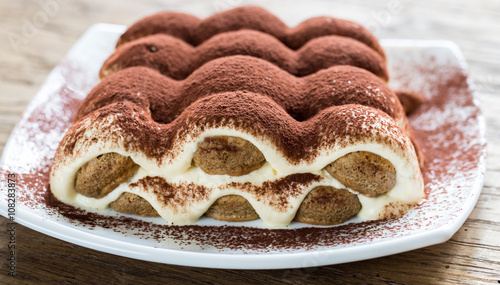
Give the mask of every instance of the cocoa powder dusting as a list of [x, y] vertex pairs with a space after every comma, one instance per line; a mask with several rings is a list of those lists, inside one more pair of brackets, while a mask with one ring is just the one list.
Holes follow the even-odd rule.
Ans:
[[45, 202], [49, 210], [70, 220], [73, 224], [86, 228], [93, 229], [98, 227], [108, 229], [128, 235], [128, 231], [133, 230], [138, 238], [154, 239], [160, 242], [166, 239], [173, 239], [181, 248], [196, 244], [202, 247], [212, 247], [219, 250], [236, 250], [266, 252], [300, 250], [306, 250], [326, 246], [348, 245], [370, 234], [374, 239], [377, 235], [371, 231], [391, 221], [378, 221], [347, 224], [329, 228], [270, 229], [224, 225], [225, 226], [210, 226], [188, 225], [177, 226], [154, 223], [127, 216], [111, 216], [94, 213], [59, 202], [48, 190]]
[[184, 208], [189, 203], [194, 203], [208, 199], [211, 192], [211, 190], [205, 187], [191, 183], [172, 184], [167, 182], [163, 177], [153, 177], [147, 176], [140, 179], [136, 182], [129, 185], [132, 189], [138, 187], [141, 191], [146, 192], [152, 191], [159, 202], [165, 206], [171, 207], [175, 211]]
[[151, 111], [154, 121], [161, 123], [170, 123], [176, 118], [188, 107], [200, 99], [218, 93], [240, 91], [247, 91], [264, 95], [271, 98], [289, 113], [297, 114], [302, 120], [306, 120], [325, 108], [338, 105], [356, 103], [379, 109], [397, 119], [404, 117], [404, 112], [395, 93], [381, 80], [366, 70], [347, 65], [341, 66], [334, 66], [302, 78], [298, 78], [265, 60], [249, 56], [235, 55], [214, 60], [202, 66], [185, 79], [180, 81], [173, 80], [157, 71], [149, 68], [141, 67], [132, 67], [121, 70], [107, 77], [93, 89], [82, 104], [76, 116], [75, 121], [97, 109], [115, 102], [129, 101]]
[[266, 199], [270, 205], [278, 212], [285, 212], [289, 207], [289, 199], [294, 198], [301, 194], [305, 187], [309, 186], [311, 183], [321, 181], [323, 177], [309, 173], [296, 173], [298, 174], [293, 174], [274, 181], [266, 181], [260, 186], [256, 186], [250, 183], [242, 183], [232, 182], [221, 188], [232, 188], [239, 189], [240, 191], [249, 193], [262, 199]]
[[259, 7], [248, 6], [235, 8], [230, 10], [217, 13], [203, 20], [188, 14], [173, 12], [162, 12], [143, 18], [128, 28], [118, 41], [117, 46], [144, 36], [160, 33], [167, 34], [181, 39], [194, 46], [198, 45], [217, 34], [244, 29], [254, 30], [266, 33], [276, 38], [292, 49], [298, 49], [312, 39], [329, 35], [336, 35], [353, 38], [367, 45], [385, 57], [385, 53], [374, 36], [366, 29], [360, 25], [350, 21], [328, 17], [319, 17], [308, 19], [292, 29], [288, 27], [274, 15]]
[[358, 40], [339, 36], [327, 36], [313, 39], [298, 51], [291, 50], [278, 40], [270, 35], [252, 30], [242, 30], [216, 35], [198, 47], [194, 47], [177, 38], [164, 34], [155, 34], [132, 41], [119, 46], [103, 65], [100, 72], [100, 77], [103, 78], [119, 70], [134, 66], [143, 66], [158, 70], [161, 73], [173, 79], [180, 80], [184, 79], [198, 68], [212, 60], [224, 57], [238, 55], [247, 55], [263, 59], [296, 76], [305, 76], [335, 65], [351, 65], [367, 70], [386, 81], [389, 79], [384, 57]]

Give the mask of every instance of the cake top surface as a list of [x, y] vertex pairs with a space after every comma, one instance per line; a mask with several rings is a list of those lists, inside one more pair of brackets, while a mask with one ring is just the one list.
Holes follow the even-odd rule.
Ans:
[[135, 66], [145, 66], [155, 69], [172, 78], [179, 80], [184, 79], [205, 63], [218, 58], [235, 55], [246, 55], [264, 59], [292, 74], [299, 77], [308, 75], [335, 65], [349, 65], [358, 67], [368, 70], [385, 81], [389, 80], [385, 59], [377, 52], [362, 42], [352, 38], [335, 35], [324, 36], [312, 39], [296, 51], [288, 47], [271, 35], [258, 31], [245, 29], [226, 32], [215, 35], [198, 46], [194, 47], [180, 39], [161, 33], [145, 36], [119, 46], [103, 66], [99, 76], [103, 78], [123, 68]]
[[221, 33], [243, 29], [249, 29], [263, 32], [273, 36], [292, 49], [298, 49], [312, 39], [323, 36], [336, 35], [353, 38], [372, 48], [385, 58], [385, 53], [374, 36], [366, 29], [360, 25], [350, 21], [329, 17], [317, 17], [306, 20], [294, 28], [290, 28], [274, 15], [262, 8], [251, 6], [244, 6], [217, 13], [203, 20], [191, 15], [177, 12], [165, 11], [143, 18], [128, 28], [118, 41], [117, 46], [144, 36], [161, 33], [167, 34], [181, 39], [193, 46], [197, 46], [213, 36]]

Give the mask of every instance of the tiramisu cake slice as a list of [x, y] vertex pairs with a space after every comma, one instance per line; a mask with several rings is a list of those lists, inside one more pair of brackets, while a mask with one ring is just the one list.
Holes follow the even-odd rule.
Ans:
[[392, 218], [404, 214], [423, 198], [423, 183], [417, 156], [404, 110], [398, 97], [386, 84], [388, 77], [384, 53], [374, 37], [365, 29], [355, 23], [327, 17], [312, 18], [293, 28], [289, 28], [273, 15], [257, 7], [243, 7], [216, 14], [204, 20], [180, 13], [163, 12], [138, 21], [120, 37], [116, 50], [104, 64], [100, 73], [101, 81], [82, 103], [75, 120], [58, 147], [51, 173], [51, 190], [58, 200], [83, 207], [100, 209], [110, 207], [119, 212], [142, 216], [160, 216], [168, 222], [178, 224], [194, 223], [203, 215], [226, 221], [247, 221], [261, 218], [266, 225], [287, 226], [294, 220], [312, 224], [329, 225], [343, 223], [356, 215], [365, 220]]

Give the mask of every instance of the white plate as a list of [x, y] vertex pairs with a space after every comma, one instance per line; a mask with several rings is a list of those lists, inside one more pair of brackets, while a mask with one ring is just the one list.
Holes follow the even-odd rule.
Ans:
[[[309, 267], [355, 261], [403, 252], [446, 241], [458, 230], [472, 210], [481, 191], [485, 164], [486, 145], [484, 120], [480, 112], [465, 71], [465, 62], [456, 44], [445, 41], [382, 40], [388, 57], [392, 88], [421, 92], [429, 99], [410, 119], [426, 155], [427, 163], [424, 170], [427, 198], [415, 209], [398, 219], [360, 223], [354, 220], [342, 225], [329, 227], [317, 227], [296, 223], [285, 229], [271, 229], [263, 227], [259, 221], [244, 223], [223, 223], [205, 217], [195, 226], [169, 226], [154, 218], [144, 219], [120, 215], [109, 210], [91, 213], [55, 203], [48, 189], [48, 174], [54, 153], [58, 143], [69, 126], [78, 104], [98, 81], [98, 71], [103, 62], [112, 52], [117, 39], [124, 30], [123, 26], [99, 24], [90, 28], [75, 45], [62, 62], [51, 73], [27, 109], [22, 119], [14, 129], [3, 154], [0, 169], [2, 180], [6, 179], [8, 173], [15, 173], [17, 197], [15, 221], [45, 234], [89, 248], [136, 259], [182, 265], [218, 268], [261, 269]], [[0, 213], [7, 217], [7, 191], [0, 192]]]

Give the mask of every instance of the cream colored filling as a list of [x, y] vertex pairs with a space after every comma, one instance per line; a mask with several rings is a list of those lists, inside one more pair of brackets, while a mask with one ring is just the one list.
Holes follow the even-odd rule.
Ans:
[[[316, 159], [310, 163], [292, 164], [268, 142], [256, 138], [246, 133], [228, 127], [207, 130], [200, 136], [190, 138], [186, 144], [177, 148], [179, 152], [174, 160], [165, 159], [159, 164], [149, 159], [139, 152], [126, 153], [121, 146], [122, 142], [117, 145], [101, 140], [84, 148], [82, 144], [77, 144], [74, 153], [79, 155], [55, 162], [56, 166], [51, 174], [51, 190], [58, 199], [64, 202], [90, 208], [105, 209], [124, 192], [130, 192], [145, 198], [167, 222], [178, 224], [194, 223], [201, 217], [214, 201], [223, 196], [231, 194], [241, 195], [250, 202], [265, 224], [272, 226], [286, 226], [291, 223], [305, 196], [314, 188], [322, 185], [340, 188], [347, 188], [325, 171], [324, 167], [347, 153], [358, 151], [369, 151], [389, 160], [395, 167], [397, 175], [395, 186], [387, 193], [377, 197], [367, 197], [350, 190], [359, 196], [362, 208], [357, 216], [363, 220], [374, 220], [382, 218], [386, 215], [386, 207], [390, 204], [413, 205], [419, 203], [423, 197], [423, 182], [414, 152], [405, 152], [394, 143], [390, 145], [382, 145], [369, 139], [344, 147], [337, 145], [330, 146], [320, 149]], [[231, 136], [240, 137], [253, 143], [265, 156], [267, 162], [260, 168], [244, 176], [210, 175], [205, 173], [198, 167], [192, 167], [192, 159], [199, 143], [207, 136]], [[86, 197], [76, 192], [74, 186], [76, 172], [84, 164], [99, 155], [108, 152], [115, 152], [132, 158], [141, 168], [127, 181], [103, 198], [97, 199]], [[296, 186], [299, 193], [296, 197], [287, 197], [288, 207], [284, 210], [279, 210], [270, 203], [269, 197], [261, 197], [226, 186], [231, 182], [248, 182], [258, 187], [267, 181], [274, 181], [295, 173], [310, 173], [321, 176], [321, 181], [306, 185]], [[158, 176], [173, 184], [190, 183], [203, 186], [211, 191], [206, 199], [188, 201], [184, 207], [176, 208], [162, 206], [150, 189], [143, 190], [129, 185], [147, 176]], [[86, 131], [89, 137], [94, 132], [100, 132], [98, 125], [89, 125]], [[398, 138], [398, 140], [408, 146], [410, 140]], [[400, 211], [396, 208], [392, 208], [395, 213]], [[105, 133], [100, 137], [106, 137]]]

